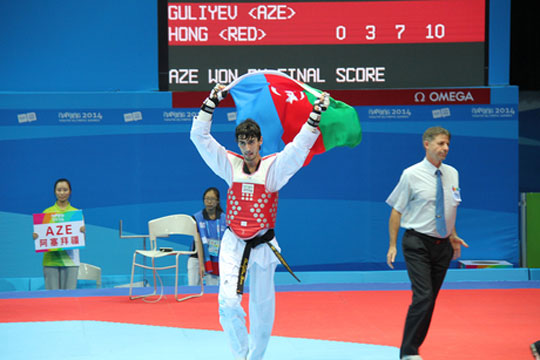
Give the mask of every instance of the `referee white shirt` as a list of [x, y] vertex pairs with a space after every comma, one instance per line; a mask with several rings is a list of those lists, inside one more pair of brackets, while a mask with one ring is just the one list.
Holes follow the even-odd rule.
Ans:
[[385, 202], [401, 214], [401, 227], [408, 229], [412, 229], [423, 234], [439, 238], [445, 238], [451, 235], [455, 226], [457, 208], [461, 201], [458, 171], [451, 166], [441, 163], [440, 167], [442, 184], [444, 191], [444, 205], [447, 234], [442, 236], [436, 231], [435, 203], [436, 195], [437, 177], [435, 173], [437, 168], [424, 157], [424, 160], [404, 170], [397, 185]]

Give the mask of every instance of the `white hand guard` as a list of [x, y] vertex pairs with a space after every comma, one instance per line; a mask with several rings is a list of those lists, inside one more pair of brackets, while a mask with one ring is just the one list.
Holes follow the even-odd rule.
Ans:
[[214, 88], [211, 91], [208, 98], [206, 98], [201, 107], [201, 111], [202, 110], [208, 113], [212, 114], [215, 108], [219, 105], [220, 101], [224, 99], [227, 95], [229, 91], [224, 91], [225, 86], [221, 84], [216, 84]]
[[322, 113], [329, 107], [330, 103], [330, 95], [324, 91], [319, 98], [314, 102], [313, 109], [308, 119], [308, 124], [314, 127], [318, 127], [321, 117]]
[[323, 92], [319, 98], [314, 102], [313, 109], [316, 112], [321, 113], [325, 111], [329, 107], [330, 103], [330, 96], [327, 92]]

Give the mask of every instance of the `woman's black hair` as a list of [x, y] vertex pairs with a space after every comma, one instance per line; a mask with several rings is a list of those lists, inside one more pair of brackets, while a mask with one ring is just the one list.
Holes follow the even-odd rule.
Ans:
[[70, 191], [72, 190], [71, 185], [69, 180], [65, 178], [61, 178], [57, 180], [55, 181], [57, 182], [55, 182], [53, 190], [56, 191], [56, 186], [57, 188], [58, 183], [62, 182], [66, 182], [68, 185]]

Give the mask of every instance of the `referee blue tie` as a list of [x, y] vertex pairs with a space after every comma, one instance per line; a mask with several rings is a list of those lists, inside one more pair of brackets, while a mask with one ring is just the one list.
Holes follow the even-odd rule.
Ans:
[[438, 233], [443, 237], [445, 237], [447, 232], [444, 211], [444, 191], [442, 185], [441, 176], [441, 172], [438, 168], [436, 171], [437, 180], [436, 203], [436, 228]]

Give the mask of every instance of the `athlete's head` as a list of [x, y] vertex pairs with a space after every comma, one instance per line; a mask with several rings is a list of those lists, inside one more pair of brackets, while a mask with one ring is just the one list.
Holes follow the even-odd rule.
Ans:
[[258, 161], [260, 157], [260, 150], [263, 140], [261, 135], [261, 131], [259, 126], [256, 122], [251, 119], [247, 119], [238, 125], [236, 128], [235, 134], [238, 145], [241, 152], [244, 157], [245, 161], [249, 162]]
[[261, 131], [259, 125], [253, 120], [249, 118], [237, 125], [235, 133], [236, 141], [242, 139], [244, 140], [252, 138], [259, 140], [261, 139]]

